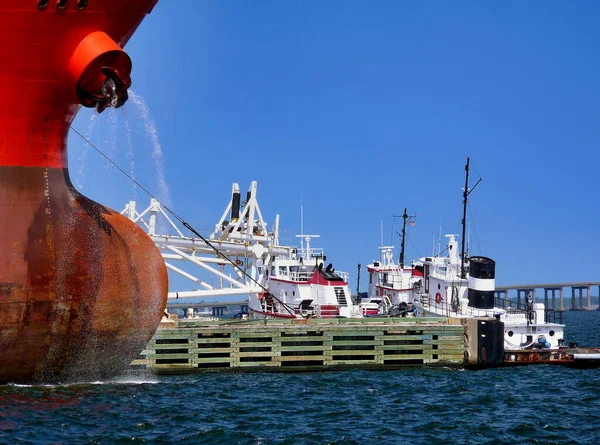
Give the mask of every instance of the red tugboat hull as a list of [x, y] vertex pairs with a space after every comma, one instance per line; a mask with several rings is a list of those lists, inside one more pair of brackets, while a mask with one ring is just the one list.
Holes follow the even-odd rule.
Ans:
[[[157, 0], [102, 0], [74, 1], [0, 0], [0, 94], [4, 99], [0, 105], [0, 382], [49, 382], [82, 381], [110, 378], [124, 369], [142, 350], [159, 324], [167, 300], [167, 272], [159, 251], [147, 235], [128, 219], [78, 193], [70, 182], [67, 168], [66, 139], [69, 127], [81, 104], [95, 107], [99, 88], [111, 76], [115, 77], [121, 105], [126, 98], [123, 92], [128, 85], [127, 56], [120, 50]], [[92, 33], [100, 32], [116, 43], [112, 46], [104, 43], [85, 46], [81, 42]]]

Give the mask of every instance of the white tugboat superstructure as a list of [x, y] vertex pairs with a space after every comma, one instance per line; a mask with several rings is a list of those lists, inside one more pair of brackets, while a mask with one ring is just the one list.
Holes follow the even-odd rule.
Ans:
[[513, 350], [531, 348], [545, 348], [556, 349], [564, 344], [564, 325], [546, 322], [544, 304], [528, 300], [527, 307], [523, 310], [495, 306], [495, 261], [483, 256], [466, 256], [464, 246], [466, 205], [468, 196], [473, 189], [468, 187], [469, 158], [467, 158], [466, 171], [466, 183], [463, 195], [463, 238], [461, 253], [458, 249], [457, 235], [447, 235], [446, 255], [421, 258], [416, 266], [423, 271], [422, 284], [416, 293], [414, 307], [417, 316], [442, 316], [455, 318], [490, 317], [498, 317], [504, 324], [504, 350]]
[[361, 300], [361, 310], [364, 316], [383, 315], [399, 315], [411, 308], [415, 295], [415, 287], [420, 286], [422, 272], [412, 267], [404, 267], [394, 261], [393, 246], [381, 246], [380, 251], [380, 261], [376, 261], [366, 266], [369, 277], [368, 297]]
[[303, 240], [301, 249], [293, 249], [286, 255], [275, 256], [267, 270], [260, 271], [266, 274], [266, 284], [267, 292], [251, 295], [249, 307], [252, 312], [258, 316], [273, 318], [310, 317], [332, 318], [337, 317], [358, 317], [359, 313], [357, 306], [353, 304], [348, 286], [348, 273], [335, 271], [331, 263], [326, 266], [326, 257], [322, 248], [311, 248], [311, 240], [320, 235], [296, 235]]

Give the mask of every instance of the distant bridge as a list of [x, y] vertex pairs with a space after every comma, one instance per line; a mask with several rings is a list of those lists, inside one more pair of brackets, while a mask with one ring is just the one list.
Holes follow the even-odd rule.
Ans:
[[[597, 285], [600, 296], [600, 282], [589, 282], [568, 282], [552, 283], [530, 284], [496, 286], [495, 293], [497, 299], [502, 299], [508, 303], [508, 293], [513, 290], [517, 292], [517, 306], [524, 304], [528, 294], [530, 294], [535, 302], [536, 298], [536, 289], [544, 289], [544, 302], [547, 310], [560, 311], [564, 311], [564, 301], [563, 288], [571, 288], [571, 309], [584, 309], [591, 310], [591, 288]], [[556, 296], [557, 292], [559, 295], [559, 301], [557, 306]], [[584, 307], [584, 297], [586, 301]], [[551, 306], [548, 305], [551, 300]]]

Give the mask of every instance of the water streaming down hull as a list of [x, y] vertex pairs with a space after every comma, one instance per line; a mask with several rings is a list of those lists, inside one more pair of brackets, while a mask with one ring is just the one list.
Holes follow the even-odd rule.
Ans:
[[[64, 9], [58, 9], [55, 2], [0, 0], [0, 53], [0, 130], [0, 382], [57, 381], [77, 381], [107, 378], [121, 371], [143, 348], [158, 325], [166, 303], [167, 273], [160, 252], [143, 231], [126, 218], [78, 193], [71, 184], [67, 167], [66, 138], [69, 127], [83, 100], [77, 89], [88, 70], [82, 71], [79, 83], [70, 70], [73, 55], [90, 32], [102, 31], [122, 47], [157, 0], [99, 0], [84, 2], [69, 1]], [[99, 52], [102, 67], [113, 64], [121, 70], [122, 54], [110, 47], [105, 53]]]

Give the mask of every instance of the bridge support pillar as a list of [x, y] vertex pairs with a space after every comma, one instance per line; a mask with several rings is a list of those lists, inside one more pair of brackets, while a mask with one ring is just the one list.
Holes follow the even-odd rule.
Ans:
[[559, 299], [560, 311], [564, 311], [564, 302], [563, 293], [563, 289], [561, 286], [560, 291], [560, 295]]
[[589, 284], [586, 289], [587, 289], [587, 310], [591, 310], [591, 287]]
[[520, 309], [521, 307], [521, 294], [526, 291], [521, 289], [517, 289], [517, 309]]

